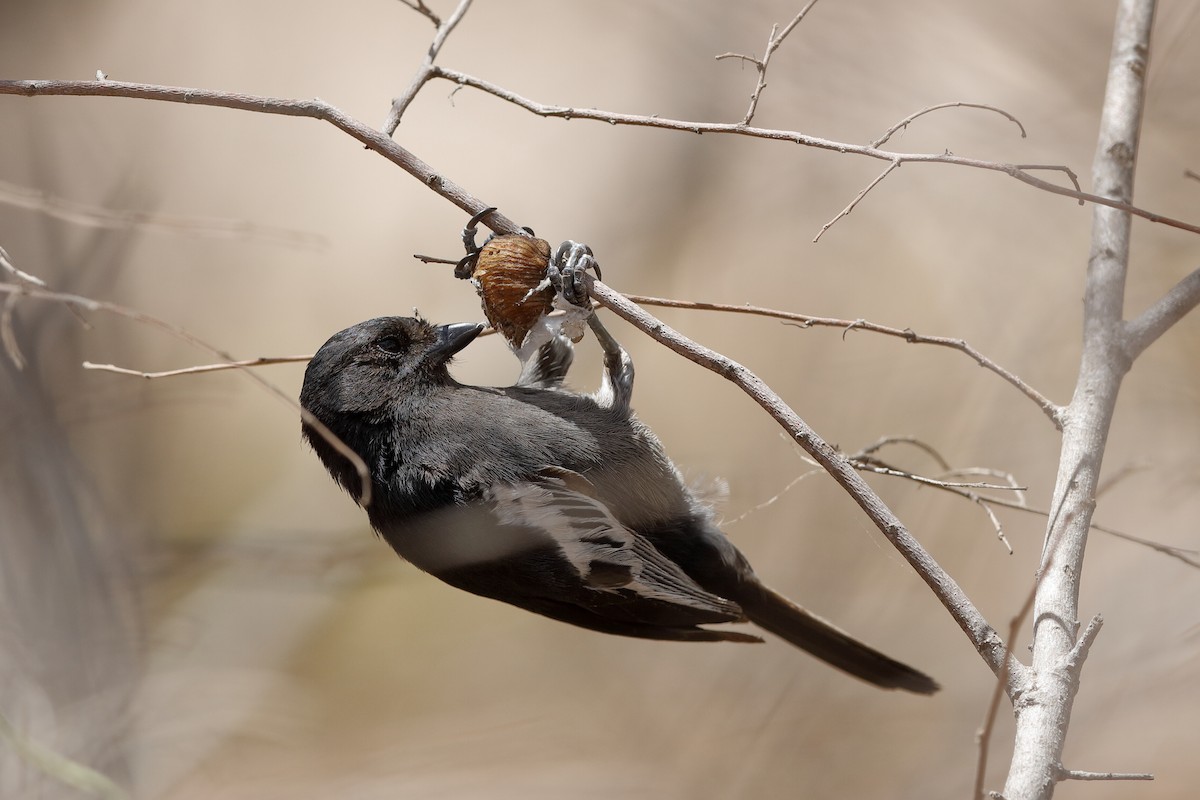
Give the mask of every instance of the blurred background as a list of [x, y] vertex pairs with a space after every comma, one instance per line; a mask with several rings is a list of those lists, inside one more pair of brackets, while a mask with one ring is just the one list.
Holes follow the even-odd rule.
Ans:
[[[875, 691], [773, 640], [759, 647], [655, 643], [600, 636], [454, 591], [397, 560], [300, 441], [297, 413], [238, 373], [150, 380], [80, 369], [84, 359], [150, 371], [210, 362], [213, 357], [146, 323], [27, 299], [15, 305], [14, 331], [27, 365], [0, 357], [0, 710], [25, 737], [101, 771], [138, 798], [915, 798], [968, 796], [993, 678], [946, 612], [840, 489], [810, 469], [772, 421], [732, 386], [612, 320], [639, 369], [635, 405], [691, 480], [727, 480], [726, 529], [771, 585], [944, 684], [934, 699]], [[892, 174], [815, 245], [810, 241], [885, 165], [772, 142], [541, 119], [489, 96], [435, 81], [410, 108], [395, 138], [470, 192], [553, 242], [569, 237], [594, 246], [609, 284], [621, 291], [856, 318], [967, 340], [1060, 403], [1070, 399], [1076, 368], [1091, 209], [988, 172], [910, 164]], [[14, 264], [55, 288], [145, 310], [240, 358], [311, 353], [334, 331], [375, 316], [419, 311], [438, 323], [482, 318], [474, 291], [412, 253], [458, 257], [464, 214], [331, 126], [307, 120], [121, 99], [0, 97], [0, 241]], [[755, 123], [863, 144], [919, 108], [952, 100], [996, 104], [1020, 118], [1030, 136], [994, 113], [961, 108], [925, 116], [893, 139], [895, 149], [1072, 166], [1087, 187], [1111, 39], [1113, 3], [857, 2], [821, 2], [774, 56]], [[6, 78], [110, 78], [325, 101], [378, 126], [426, 52], [434, 27], [400, 2], [8, 2], [0, 32], [0, 75]], [[786, 24], [799, 3], [479, 1], [450, 38], [438, 60], [542, 102], [708, 121], [741, 120], [757, 74], [720, 52], [761, 54], [773, 23]], [[1035, 507], [1048, 506], [1060, 438], [1033, 403], [961, 354], [878, 337], [705, 312], [656, 310], [669, 324], [753, 368], [829, 441], [850, 452], [884, 435], [917, 435], [957, 466], [986, 466], [1015, 474]], [[1084, 571], [1082, 613], [1107, 619], [1085, 672], [1066, 752], [1071, 769], [1155, 772], [1155, 783], [1060, 785], [1059, 797], [1192, 798], [1199, 778], [1200, 571], [1151, 550], [1096, 533]], [[1105, 464], [1108, 476], [1127, 475], [1100, 498], [1097, 522], [1182, 548], [1200, 548], [1200, 318], [1193, 314], [1144, 355], [1126, 380]], [[870, 482], [1002, 631], [1031, 588], [1044, 520], [1001, 510], [1010, 557], [978, 506], [892, 478]], [[1136, 198], [1142, 207], [1195, 222], [1200, 211], [1200, 151], [1200, 10], [1177, 0], [1159, 8]], [[1197, 264], [1197, 237], [1137, 219], [1126, 313], [1134, 316]], [[39, 772], [7, 742], [0, 746], [0, 797], [83, 797]], [[240, 224], [238, 236], [170, 226], [104, 226], [91, 212], [64, 219], [64, 204]], [[454, 369], [464, 382], [508, 384], [519, 368], [496, 339], [469, 347]], [[1013, 726], [1005, 704], [993, 738], [987, 786], [1001, 788]], [[590, 391], [600, 371], [594, 342], [582, 344], [573, 384]], [[289, 396], [299, 393], [302, 363], [258, 371]], [[918, 471], [938, 468], [914, 450], [883, 454]]]

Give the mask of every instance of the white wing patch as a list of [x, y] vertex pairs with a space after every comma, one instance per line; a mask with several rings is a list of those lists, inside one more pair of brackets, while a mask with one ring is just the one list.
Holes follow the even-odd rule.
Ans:
[[489, 493], [498, 519], [502, 524], [533, 527], [545, 532], [556, 545], [564, 558], [578, 574], [582, 583], [593, 589], [607, 593], [632, 592], [645, 598], [729, 615], [731, 620], [743, 618], [738, 604], [706, 591], [643, 537], [621, 524], [604, 504], [587, 493], [591, 486], [584, 476], [565, 470], [545, 470], [543, 478], [534, 482], [494, 486]]

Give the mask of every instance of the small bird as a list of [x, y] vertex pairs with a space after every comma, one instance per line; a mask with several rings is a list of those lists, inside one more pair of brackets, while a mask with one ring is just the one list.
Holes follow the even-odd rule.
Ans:
[[[705, 625], [750, 621], [837, 668], [880, 687], [929, 694], [940, 688], [930, 677], [871, 648], [765, 586], [743, 556], [716, 526], [712, 511], [688, 489], [657, 438], [630, 410], [633, 370], [628, 354], [594, 324], [607, 357], [602, 389], [595, 395], [578, 394], [563, 386], [574, 352], [568, 339], [555, 335], [528, 360], [516, 385], [504, 388], [463, 385], [450, 376], [447, 363], [482, 332], [479, 324], [434, 325], [420, 318], [382, 317], [358, 324], [332, 336], [311, 359], [302, 385], [301, 405], [366, 462], [372, 483], [367, 512], [371, 525], [401, 557], [450, 585], [574, 625], [606, 633], [660, 640], [762, 642], [752, 634]], [[316, 428], [303, 424], [303, 434], [337, 482], [358, 501], [363, 487], [355, 469]]]

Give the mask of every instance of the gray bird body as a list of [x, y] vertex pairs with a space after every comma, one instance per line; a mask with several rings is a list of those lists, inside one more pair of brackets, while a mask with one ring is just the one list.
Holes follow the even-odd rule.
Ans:
[[[545, 346], [518, 386], [502, 388], [465, 386], [450, 378], [445, 362], [478, 333], [478, 326], [437, 326], [407, 318], [382, 318], [357, 325], [332, 337], [309, 364], [301, 404], [364, 460], [372, 477], [372, 500], [366, 509], [372, 525], [404, 559], [452, 585], [582, 627], [626, 636], [695, 641], [762, 641], [749, 633], [700, 626], [715, 623], [752, 621], [839, 668], [880, 686], [929, 693], [938, 688], [930, 678], [877, 652], [765, 587], [742, 555], [714, 524], [710, 510], [689, 491], [655, 435], [632, 414], [624, 401], [564, 391], [560, 382], [571, 360], [569, 344], [560, 339]], [[346, 460], [311, 427], [304, 433], [333, 476], [356, 498], [361, 495], [358, 476]], [[612, 376], [612, 384], [632, 386], [632, 368], [622, 350], [627, 376]]]

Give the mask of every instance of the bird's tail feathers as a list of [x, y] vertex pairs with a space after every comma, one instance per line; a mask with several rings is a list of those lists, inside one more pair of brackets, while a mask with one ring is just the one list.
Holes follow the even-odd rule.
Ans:
[[750, 620], [759, 626], [835, 667], [881, 688], [902, 689], [920, 694], [932, 694], [941, 687], [928, 676], [879, 652], [760, 583], [747, 585], [746, 591], [737, 600]]

